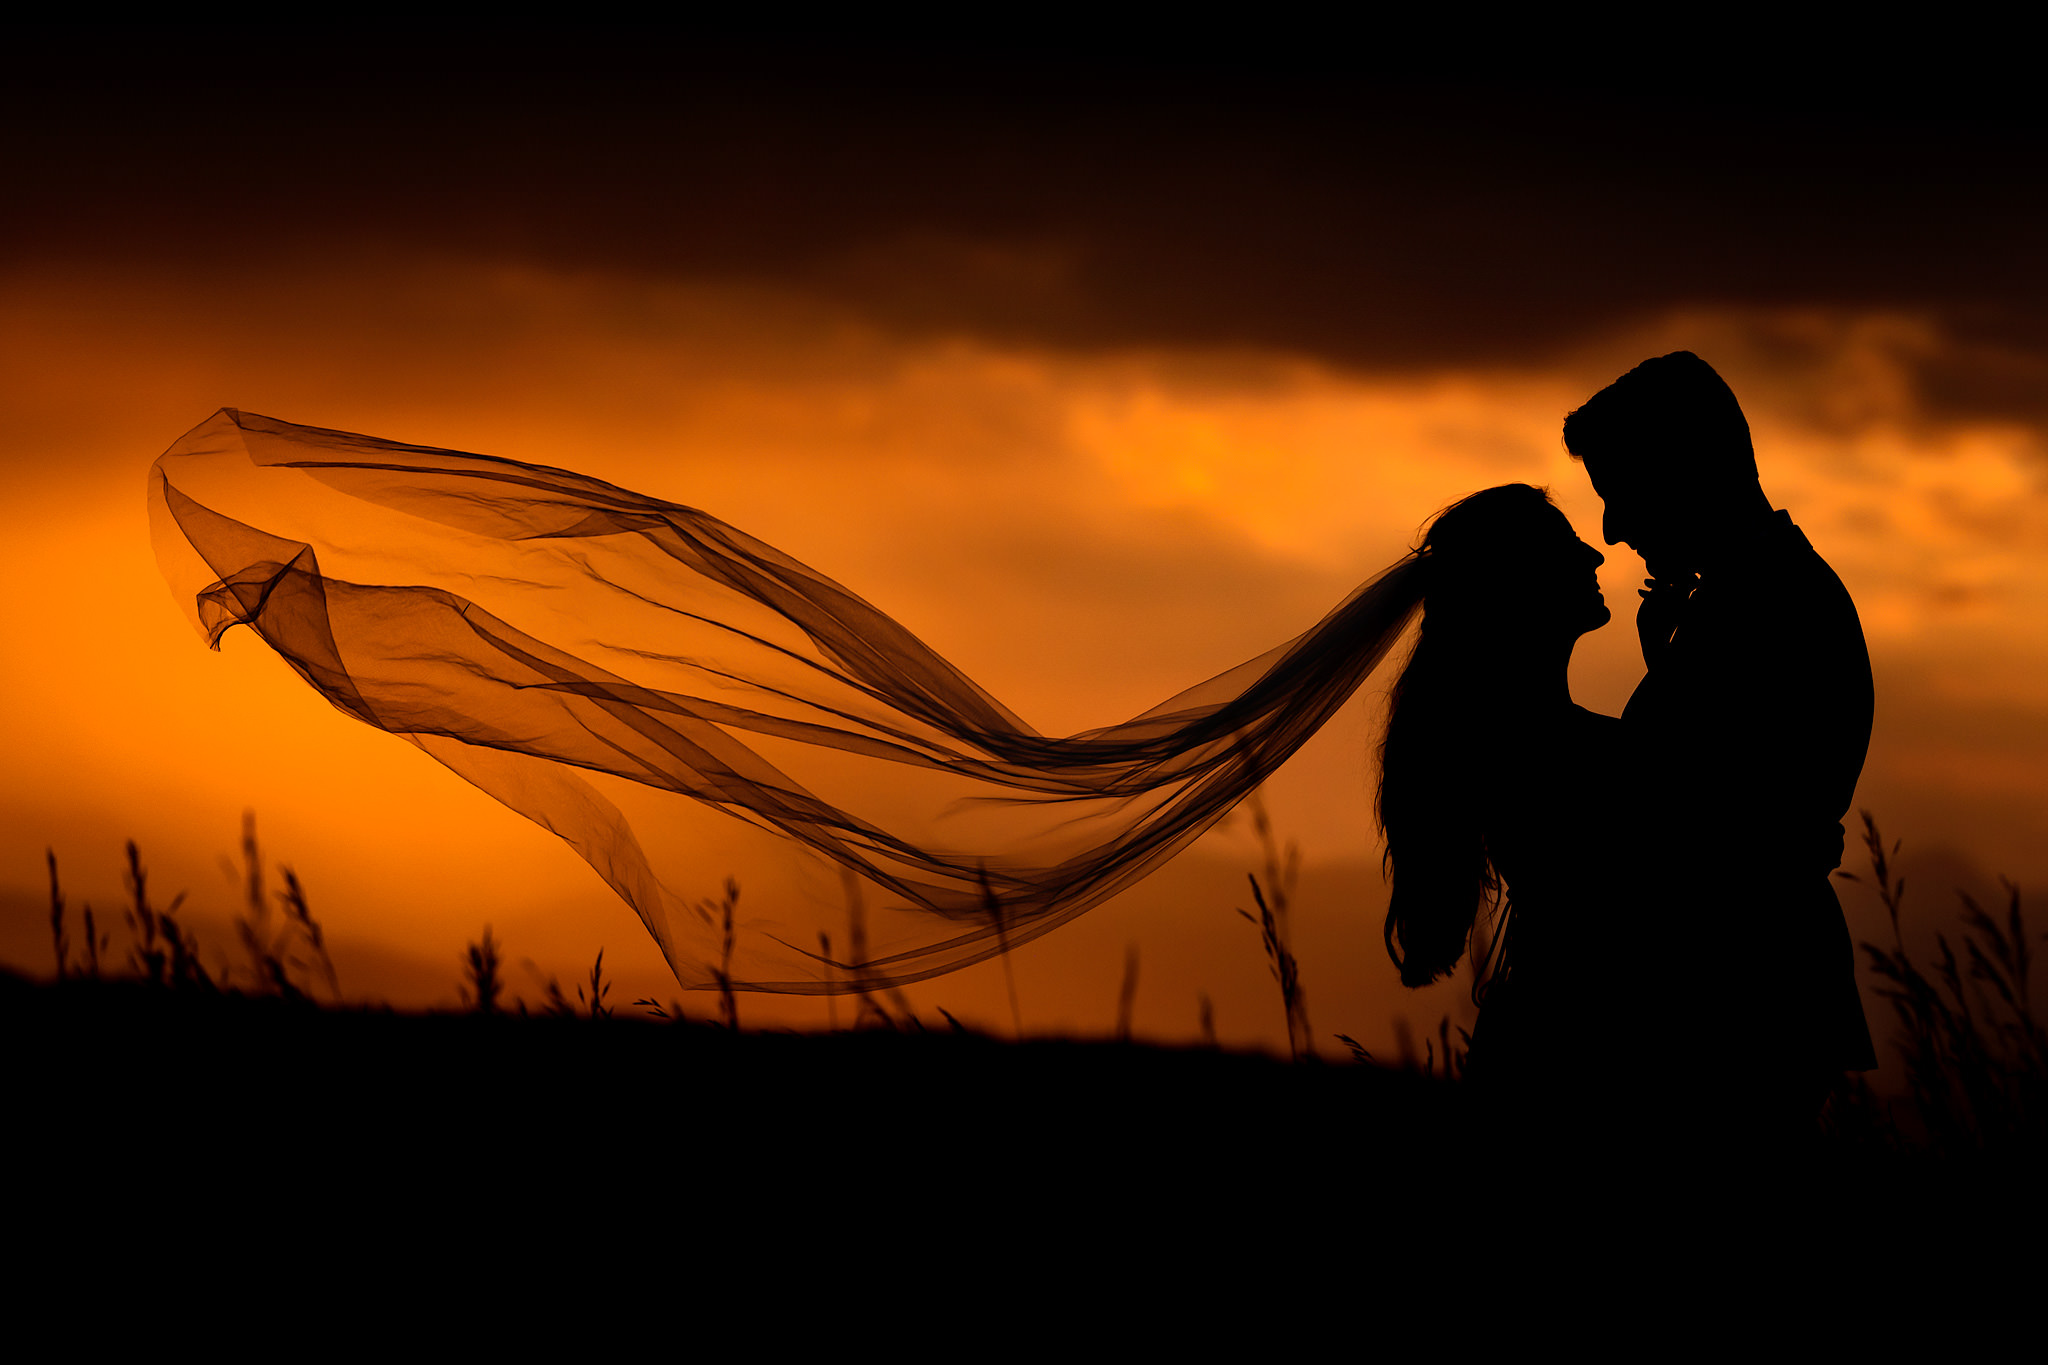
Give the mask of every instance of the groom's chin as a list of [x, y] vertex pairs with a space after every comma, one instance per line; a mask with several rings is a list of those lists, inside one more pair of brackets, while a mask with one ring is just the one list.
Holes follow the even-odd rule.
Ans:
[[1662, 582], [1676, 582], [1691, 578], [1697, 571], [1693, 555], [1676, 553], [1667, 547], [1658, 552], [1646, 553], [1642, 555], [1647, 573], [1652, 579]]

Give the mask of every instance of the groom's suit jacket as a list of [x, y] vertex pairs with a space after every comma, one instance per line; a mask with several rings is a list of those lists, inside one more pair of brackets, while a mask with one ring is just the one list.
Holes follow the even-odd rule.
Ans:
[[1860, 623], [1846, 588], [1784, 512], [1776, 512], [1767, 531], [1722, 565], [1702, 573], [1668, 646], [1655, 659], [1624, 712], [1624, 728], [1636, 761], [1642, 847], [1652, 858], [1650, 900], [1667, 905], [1656, 940], [1673, 986], [1671, 1042], [1701, 1063], [1808, 1072], [1869, 1068], [1876, 1062], [1855, 983], [1853, 950], [1830, 876], [1841, 856], [1845, 816], [1866, 754], [1874, 709], [1872, 675]]

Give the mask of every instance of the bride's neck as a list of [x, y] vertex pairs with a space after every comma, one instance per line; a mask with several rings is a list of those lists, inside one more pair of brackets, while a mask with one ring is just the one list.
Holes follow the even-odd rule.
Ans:
[[1575, 640], [1555, 642], [1520, 642], [1503, 650], [1488, 669], [1486, 689], [1496, 710], [1510, 714], [1545, 713], [1571, 706], [1568, 667]]

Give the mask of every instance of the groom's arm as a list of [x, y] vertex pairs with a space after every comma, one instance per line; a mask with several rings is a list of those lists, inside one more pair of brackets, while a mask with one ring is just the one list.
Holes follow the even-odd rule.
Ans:
[[1868, 743], [1872, 708], [1869, 663], [1854, 609], [1838, 582], [1816, 558], [1790, 581], [1779, 581], [1758, 597], [1725, 603], [1731, 610], [1704, 631], [1716, 645], [1712, 668], [1690, 699], [1705, 722], [1688, 738], [1686, 762], [1708, 807], [1697, 812], [1707, 827], [1718, 828], [1726, 855], [1738, 862], [1823, 871], [1839, 863], [1840, 819], [1850, 804]]

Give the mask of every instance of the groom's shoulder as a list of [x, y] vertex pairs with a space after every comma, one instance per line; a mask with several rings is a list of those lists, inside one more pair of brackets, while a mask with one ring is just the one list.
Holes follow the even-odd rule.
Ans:
[[1775, 511], [1761, 529], [1744, 537], [1741, 552], [1728, 561], [1726, 577], [1732, 582], [1740, 582], [1753, 591], [1782, 591], [1787, 588], [1832, 586], [1840, 589], [1841, 581], [1799, 526], [1792, 521], [1787, 511]]
[[1845, 582], [1785, 513], [1778, 513], [1783, 518], [1785, 551], [1778, 576], [1778, 593], [1785, 612], [1804, 639], [1805, 646], [1846, 666], [1868, 671], [1867, 646], [1856, 606]]
[[1803, 531], [1790, 519], [1789, 514], [1781, 511], [1775, 515], [1781, 519], [1776, 537], [1778, 552], [1775, 556], [1778, 571], [1788, 587], [1801, 587], [1836, 600], [1853, 614], [1853, 601], [1846, 586], [1831, 565], [1826, 561]]
[[1763, 646], [1777, 652], [1812, 653], [1833, 657], [1861, 651], [1863, 640], [1859, 615], [1845, 583], [1786, 512], [1775, 512], [1765, 530], [1748, 541], [1748, 551], [1715, 586], [1716, 617], [1730, 630], [1756, 641], [1776, 641]]

